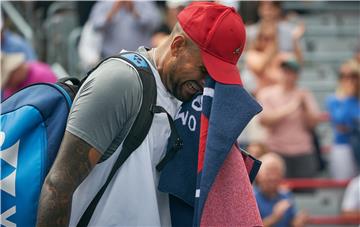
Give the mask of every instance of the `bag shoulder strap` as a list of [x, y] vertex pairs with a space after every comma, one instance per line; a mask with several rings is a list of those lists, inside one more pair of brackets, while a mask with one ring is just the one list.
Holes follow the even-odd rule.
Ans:
[[[61, 88], [65, 90], [66, 93], [69, 97], [71, 101], [70, 106], [74, 99], [81, 85], [81, 81], [77, 78], [73, 77], [65, 77], [60, 79], [59, 79], [56, 85], [61, 87]], [[72, 84], [67, 83], [69, 80], [71, 83]]]
[[[182, 148], [182, 141], [176, 130], [173, 120], [168, 112], [162, 106], [156, 106], [156, 84], [154, 76], [150, 67], [144, 58], [136, 52], [125, 52], [117, 56], [109, 57], [112, 58], [119, 58], [129, 63], [135, 67], [139, 74], [143, 85], [143, 100], [138, 114], [127, 136], [124, 141], [122, 150], [119, 155], [105, 183], [88, 206], [86, 210], [78, 222], [77, 227], [87, 227], [90, 220], [97, 205], [111, 180], [117, 171], [130, 155], [135, 150], [139, 147], [149, 132], [152, 122], [154, 114], [161, 113], [166, 113], [167, 115], [171, 130], [169, 141], [170, 144], [172, 144], [165, 156], [156, 167], [158, 171], [162, 170], [168, 161], [169, 161], [175, 156], [176, 152]], [[100, 63], [92, 70], [88, 74], [88, 75], [98, 67], [101, 63], [110, 58], [107, 58]]]
[[[93, 199], [80, 219], [77, 226], [87, 226], [97, 205], [111, 180], [117, 171], [126, 160], [130, 156], [132, 152], [138, 148], [145, 138], [151, 126], [154, 114], [152, 108], [156, 103], [156, 82], [150, 67], [146, 61], [142, 56], [134, 52], [126, 52], [119, 55], [110, 57], [111, 58], [119, 58], [126, 61], [136, 68], [139, 74], [143, 86], [142, 103], [138, 114], [127, 136], [124, 141], [122, 150], [119, 155], [105, 183]], [[92, 70], [88, 73], [88, 75], [97, 68], [100, 64], [110, 58], [108, 58], [100, 63]]]
[[156, 105], [157, 91], [156, 86], [156, 82], [152, 71], [150, 67], [144, 58], [140, 55], [136, 53], [132, 52], [129, 52], [121, 54], [121, 58], [134, 66], [137, 70], [140, 76], [141, 81], [143, 86], [142, 103], [138, 114], [127, 136], [124, 141], [123, 146], [123, 151], [127, 149], [130, 153], [138, 148], [143, 141], [147, 135], [150, 129], [152, 122], [154, 114], [151, 110], [152, 106]]

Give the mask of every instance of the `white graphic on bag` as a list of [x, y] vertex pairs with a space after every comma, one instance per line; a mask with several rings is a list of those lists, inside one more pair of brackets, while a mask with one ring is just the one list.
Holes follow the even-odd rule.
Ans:
[[[15, 144], [8, 148], [4, 150], [2, 150], [4, 142], [5, 142], [6, 136], [4, 132], [0, 132], [0, 159], [4, 161], [13, 167], [14, 167], [14, 170], [7, 176], [4, 179], [0, 180], [0, 190], [1, 190], [15, 197], [16, 196], [16, 192], [15, 188], [16, 184], [15, 178], [16, 180], [16, 172], [18, 157], [18, 153], [20, 141], [19, 139]], [[1, 214], [1, 225], [9, 227], [12, 226], [16, 226], [16, 224], [8, 220], [9, 217], [16, 213], [16, 206], [12, 207]]]

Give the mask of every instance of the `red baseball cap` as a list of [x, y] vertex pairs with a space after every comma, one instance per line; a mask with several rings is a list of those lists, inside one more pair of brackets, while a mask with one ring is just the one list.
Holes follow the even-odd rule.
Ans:
[[239, 71], [236, 65], [245, 45], [246, 37], [245, 28], [242, 19], [236, 12], [234, 8], [211, 2], [194, 2], [180, 12], [177, 17], [180, 24], [186, 34], [197, 44], [200, 49], [202, 58], [205, 66], [211, 77], [217, 81], [226, 84], [242, 84]]

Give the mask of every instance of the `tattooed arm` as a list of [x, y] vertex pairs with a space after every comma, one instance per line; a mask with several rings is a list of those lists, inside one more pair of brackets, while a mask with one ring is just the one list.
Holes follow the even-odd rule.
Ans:
[[[99, 159], [102, 153], [104, 153], [114, 140], [123, 131], [129, 129], [141, 105], [142, 99], [142, 86], [140, 78], [138, 78], [136, 70], [131, 66], [126, 64], [122, 64], [116, 59], [109, 59], [103, 63], [92, 73], [82, 86], [73, 102], [66, 127], [66, 132], [56, 159], [45, 181], [42, 189], [38, 211], [37, 225], [46, 227], [61, 226], [67, 226], [70, 220], [72, 199], [73, 194], [76, 189], [88, 175]], [[106, 80], [102, 79], [106, 76]]]
[[87, 176], [100, 158], [101, 154], [84, 141], [68, 132], [65, 132], [64, 138], [61, 145], [58, 155], [49, 173], [46, 178], [41, 192], [37, 220], [37, 226], [45, 226], [43, 227], [52, 226], [68, 226], [70, 217], [72, 197], [73, 193], [78, 186]]

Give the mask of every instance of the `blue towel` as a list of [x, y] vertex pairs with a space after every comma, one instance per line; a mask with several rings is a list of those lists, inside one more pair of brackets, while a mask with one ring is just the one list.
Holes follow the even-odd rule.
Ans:
[[[260, 105], [248, 94], [242, 86], [238, 85], [227, 85], [219, 83], [208, 77], [206, 81], [206, 86], [203, 95], [198, 95], [190, 101], [183, 104], [175, 119], [175, 125], [181, 138], [183, 139], [184, 145], [178, 152], [173, 159], [169, 161], [161, 173], [159, 184], [159, 190], [170, 194], [170, 208], [173, 226], [183, 226], [200, 225], [204, 206], [208, 198], [209, 193], [217, 175], [220, 171], [237, 138], [248, 123], [261, 109]], [[258, 169], [260, 164], [243, 153], [241, 165], [253, 179]], [[249, 176], [241, 180], [250, 184]], [[257, 217], [259, 211], [255, 211], [254, 217]], [[250, 163], [245, 160], [252, 160]], [[199, 193], [201, 191], [200, 196], [196, 197]], [[258, 222], [259, 217], [254, 222]]]

